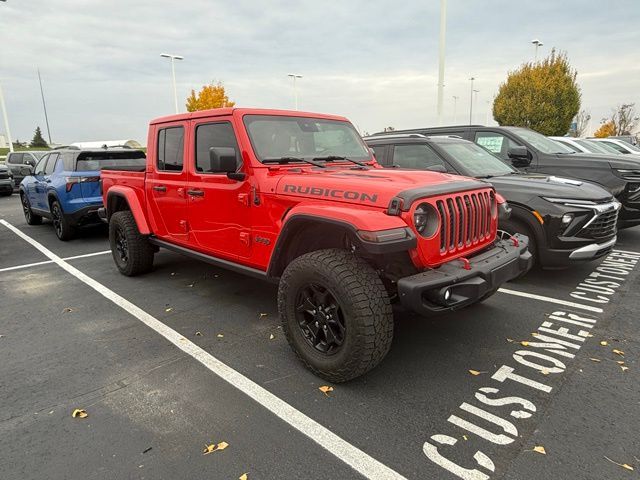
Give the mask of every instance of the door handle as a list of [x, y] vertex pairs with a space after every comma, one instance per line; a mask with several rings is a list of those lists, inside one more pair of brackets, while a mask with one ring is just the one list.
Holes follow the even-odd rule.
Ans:
[[167, 189], [166, 186], [160, 185], [162, 186], [154, 186], [152, 187], [154, 191], [162, 192], [166, 192]]
[[205, 193], [203, 190], [199, 190], [195, 189], [197, 190], [187, 190], [187, 194], [191, 195], [192, 196], [198, 196], [203, 197]]

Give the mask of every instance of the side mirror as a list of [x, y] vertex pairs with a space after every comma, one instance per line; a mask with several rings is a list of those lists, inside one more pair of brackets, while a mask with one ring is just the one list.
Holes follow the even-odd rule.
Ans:
[[507, 154], [513, 165], [517, 167], [525, 167], [531, 164], [531, 159], [528, 151], [525, 146], [516, 146], [508, 149], [508, 153]]
[[30, 158], [25, 160], [25, 164], [31, 167], [34, 167], [35, 165], [35, 161], [32, 159]]
[[441, 164], [434, 164], [436, 165], [428, 166], [426, 170], [443, 173], [447, 173], [447, 170], [445, 166]]
[[230, 147], [211, 147], [209, 150], [209, 166], [208, 173], [226, 173], [229, 179], [242, 180], [246, 176], [242, 173], [237, 173], [238, 164], [236, 150]]

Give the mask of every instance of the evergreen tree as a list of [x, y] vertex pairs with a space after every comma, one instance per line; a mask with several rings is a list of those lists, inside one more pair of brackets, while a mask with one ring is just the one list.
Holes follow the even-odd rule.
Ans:
[[41, 130], [39, 126], [37, 126], [32, 140], [30, 144], [31, 147], [41, 148], [44, 147], [48, 147], [48, 145], [44, 138], [43, 138]]

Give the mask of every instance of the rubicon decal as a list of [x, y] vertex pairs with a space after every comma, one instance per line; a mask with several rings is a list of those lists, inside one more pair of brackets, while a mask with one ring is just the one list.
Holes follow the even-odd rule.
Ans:
[[364, 202], [376, 203], [378, 196], [377, 194], [371, 194], [364, 192], [345, 190], [314, 187], [286, 184], [284, 187], [284, 193], [293, 193], [303, 195], [310, 195], [329, 198], [334, 198], [352, 200], [357, 200]]
[[[496, 469], [493, 459], [483, 451], [496, 446], [503, 447], [518, 441], [520, 425], [538, 412], [534, 395], [548, 395], [552, 390], [549, 379], [566, 371], [568, 363], [575, 357], [588, 338], [593, 336], [590, 332], [599, 320], [596, 315], [566, 310], [552, 311], [529, 340], [517, 342], [522, 347], [512, 354], [513, 365], [501, 365], [483, 387], [478, 388], [469, 402], [463, 402], [447, 419], [448, 424], [456, 427], [446, 434], [439, 433], [431, 436], [423, 445], [423, 451], [428, 459], [463, 480], [489, 480]], [[598, 304], [606, 304], [640, 261], [640, 253], [618, 250], [613, 250], [597, 268], [571, 293], [572, 297]], [[468, 449], [460, 448], [459, 438], [468, 439], [475, 453], [471, 456]], [[602, 308], [582, 305], [582, 309], [602, 313]]]

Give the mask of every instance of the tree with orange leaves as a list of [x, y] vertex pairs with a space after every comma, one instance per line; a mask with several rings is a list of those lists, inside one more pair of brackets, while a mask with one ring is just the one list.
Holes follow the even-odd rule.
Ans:
[[195, 90], [192, 90], [190, 95], [186, 101], [186, 107], [188, 112], [228, 107], [233, 107], [236, 103], [229, 100], [229, 98], [226, 94], [225, 89], [221, 82], [216, 83], [218, 84], [213, 84], [204, 85], [200, 91], [196, 94]]

